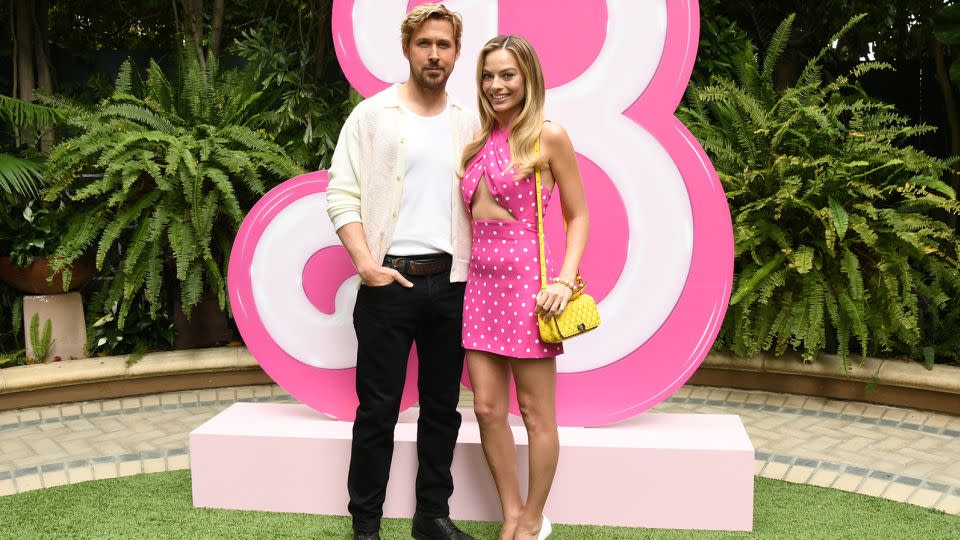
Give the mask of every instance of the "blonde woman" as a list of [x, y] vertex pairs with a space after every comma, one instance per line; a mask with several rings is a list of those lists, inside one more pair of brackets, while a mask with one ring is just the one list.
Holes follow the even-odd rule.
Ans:
[[[588, 235], [588, 211], [572, 144], [562, 126], [544, 120], [545, 85], [539, 61], [531, 45], [520, 36], [498, 36], [486, 44], [479, 55], [477, 75], [481, 130], [465, 149], [461, 165], [461, 193], [472, 219], [471, 261], [464, 302], [462, 339], [474, 392], [475, 411], [480, 427], [483, 449], [497, 488], [504, 518], [500, 539], [546, 539], [552, 528], [543, 511], [556, 469], [559, 452], [555, 405], [556, 356], [563, 352], [562, 345], [542, 343], [538, 335], [537, 314], [556, 315], [562, 312], [573, 292], [577, 271]], [[536, 199], [540, 195], [546, 213], [556, 186], [567, 226], [565, 256], [558, 266], [547, 255], [548, 276], [554, 277], [541, 291]], [[521, 414], [529, 437], [529, 477], [527, 499], [522, 498], [518, 479], [515, 444], [507, 419], [510, 375], [515, 382]], [[535, 169], [541, 169], [542, 193], [535, 194]]]

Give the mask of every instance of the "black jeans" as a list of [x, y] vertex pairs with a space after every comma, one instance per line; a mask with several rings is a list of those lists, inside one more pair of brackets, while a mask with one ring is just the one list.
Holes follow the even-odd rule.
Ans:
[[393, 439], [411, 344], [416, 342], [419, 366], [418, 385], [420, 410], [417, 441], [419, 467], [416, 482], [417, 512], [428, 518], [449, 516], [448, 500], [454, 490], [450, 469], [461, 420], [457, 407], [464, 354], [461, 341], [464, 282], [451, 283], [449, 271], [428, 276], [404, 276], [415, 284], [411, 290], [395, 282], [383, 287], [360, 286], [354, 312], [354, 324], [358, 340], [357, 376], [356, 384], [359, 401], [353, 433], [351, 460], [348, 476], [349, 508], [355, 530], [366, 532], [379, 530], [394, 444]]

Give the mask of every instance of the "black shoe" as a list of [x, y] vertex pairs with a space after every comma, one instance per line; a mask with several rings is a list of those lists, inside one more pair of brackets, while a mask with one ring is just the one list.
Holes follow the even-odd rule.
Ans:
[[379, 532], [363, 532], [354, 530], [353, 535], [353, 540], [381, 540]]
[[425, 518], [415, 514], [413, 518], [412, 529], [411, 534], [414, 539], [419, 540], [474, 540], [473, 537], [459, 529], [449, 517], [435, 518]]

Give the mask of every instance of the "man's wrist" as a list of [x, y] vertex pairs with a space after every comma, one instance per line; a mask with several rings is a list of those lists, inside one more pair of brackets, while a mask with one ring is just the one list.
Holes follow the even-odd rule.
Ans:
[[357, 269], [359, 274], [362, 279], [368, 279], [369, 275], [379, 268], [379, 265], [375, 264], [372, 260], [370, 261], [359, 265]]

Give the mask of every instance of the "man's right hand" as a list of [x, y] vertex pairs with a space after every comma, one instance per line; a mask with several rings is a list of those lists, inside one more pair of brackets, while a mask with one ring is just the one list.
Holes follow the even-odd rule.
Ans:
[[394, 269], [382, 266], [371, 266], [367, 268], [361, 269], [359, 273], [364, 284], [369, 286], [376, 287], [386, 286], [395, 281], [408, 288], [413, 287], [413, 283], [408, 280], [400, 273]]
[[361, 222], [350, 222], [340, 227], [336, 232], [344, 246], [347, 250], [364, 284], [374, 287], [386, 286], [395, 281], [408, 288], [413, 287], [413, 283], [406, 279], [395, 269], [384, 267], [375, 263], [368, 247], [363, 227]]

